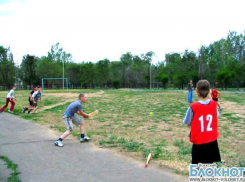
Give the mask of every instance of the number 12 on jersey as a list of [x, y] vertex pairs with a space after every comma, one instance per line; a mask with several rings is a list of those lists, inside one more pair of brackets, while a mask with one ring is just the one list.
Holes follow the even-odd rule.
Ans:
[[[211, 127], [212, 122], [213, 118], [213, 116], [209, 114], [209, 115], [206, 116], [206, 121], [208, 121], [208, 125], [207, 126], [206, 131], [212, 131], [213, 129]], [[205, 127], [204, 122], [204, 118], [203, 114], [200, 118], [199, 116], [199, 120], [201, 125], [201, 132], [204, 132]]]

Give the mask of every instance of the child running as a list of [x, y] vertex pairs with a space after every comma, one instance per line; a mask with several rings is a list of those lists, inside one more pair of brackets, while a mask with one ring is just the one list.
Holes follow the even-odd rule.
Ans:
[[37, 91], [33, 93], [31, 99], [32, 97], [33, 103], [33, 107], [28, 108], [28, 114], [30, 114], [31, 110], [35, 110], [32, 112], [35, 113], [38, 108], [38, 99], [40, 99], [40, 104], [41, 102], [42, 93], [41, 90], [42, 92], [42, 87], [39, 87], [39, 85]]
[[0, 109], [0, 113], [1, 113], [5, 110], [4, 109], [8, 107], [9, 101], [11, 104], [11, 106], [9, 110], [8, 111], [8, 112], [13, 113], [14, 108], [15, 104], [14, 100], [17, 101], [16, 97], [15, 99], [14, 96], [14, 91], [16, 88], [16, 86], [13, 86], [12, 88], [8, 93], [6, 97], [6, 104]]
[[26, 107], [23, 107], [23, 113], [26, 113], [24, 112], [28, 110], [28, 109], [33, 107], [33, 96], [32, 98], [33, 93], [37, 91], [38, 87], [39, 86], [35, 86], [33, 90], [30, 92], [30, 96], [28, 100], [29, 100], [29, 102], [30, 106]]
[[220, 92], [217, 91], [215, 87], [213, 87], [211, 94], [212, 100], [216, 101], [216, 102], [218, 106], [220, 111], [222, 110], [220, 104], [218, 103], [218, 99], [220, 96]]
[[192, 149], [192, 164], [220, 162], [221, 160], [218, 144], [217, 140], [219, 136], [218, 129], [218, 116], [219, 114], [216, 102], [208, 99], [210, 90], [210, 83], [206, 80], [198, 80], [196, 91], [200, 101], [192, 103], [188, 109], [185, 117], [183, 123], [191, 126], [190, 133], [190, 140], [193, 144]]
[[89, 114], [84, 113], [82, 110], [82, 103], [85, 103], [87, 99], [86, 95], [84, 93], [80, 93], [78, 97], [79, 100], [72, 102], [67, 108], [63, 116], [63, 118], [67, 131], [62, 134], [59, 139], [54, 142], [55, 146], [62, 147], [63, 147], [63, 145], [62, 141], [68, 136], [72, 133], [73, 129], [73, 124], [78, 125], [76, 126], [80, 125], [80, 131], [81, 135], [80, 142], [87, 142], [91, 139], [90, 138], [84, 135], [85, 127], [85, 120], [77, 116], [74, 115], [77, 114], [84, 117], [85, 118], [89, 118]]

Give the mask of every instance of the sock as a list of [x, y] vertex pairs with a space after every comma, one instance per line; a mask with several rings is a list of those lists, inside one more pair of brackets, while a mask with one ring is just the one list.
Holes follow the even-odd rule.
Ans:
[[86, 136], [83, 134], [81, 134], [81, 138], [84, 138]]
[[60, 141], [64, 140], [60, 138], [58, 140]]

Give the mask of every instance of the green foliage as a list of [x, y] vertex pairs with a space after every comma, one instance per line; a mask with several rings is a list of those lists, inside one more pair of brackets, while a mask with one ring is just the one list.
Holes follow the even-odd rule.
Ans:
[[21, 181], [18, 176], [18, 175], [21, 173], [17, 171], [18, 165], [14, 163], [8, 158], [5, 156], [0, 156], [0, 160], [1, 159], [7, 164], [7, 168], [12, 169], [12, 171], [13, 171], [7, 179], [6, 182], [21, 182]]
[[10, 87], [14, 85], [15, 79], [15, 68], [14, 64], [13, 57], [12, 53], [11, 53], [9, 48], [5, 48], [2, 46], [0, 46], [0, 85], [4, 85], [8, 87]]
[[160, 83], [161, 81], [165, 90], [166, 88], [166, 84], [167, 84], [169, 80], [169, 76], [167, 74], [163, 73], [160, 74], [156, 76], [156, 80], [160, 81]]
[[37, 58], [34, 56], [32, 56], [28, 54], [24, 56], [21, 64], [21, 69], [23, 74], [22, 75], [22, 80], [23, 80], [25, 84], [29, 85], [33, 85], [38, 83], [37, 80], [37, 71], [39, 70], [36, 70], [37, 66]]
[[118, 79], [114, 79], [112, 83], [114, 88], [117, 89], [120, 87], [120, 80]]
[[[111, 87], [118, 88], [118, 85], [129, 88], [136, 87], [148, 87], [150, 82], [150, 70], [151, 74], [152, 82], [161, 82], [165, 89], [168, 82], [175, 87], [183, 89], [192, 78], [194, 84], [201, 79], [208, 79], [212, 85], [218, 81], [218, 86], [228, 87], [229, 86], [236, 87], [245, 86], [245, 37], [241, 34], [239, 35], [235, 32], [229, 32], [226, 38], [223, 38], [212, 43], [208, 46], [201, 46], [197, 52], [186, 50], [181, 53], [173, 52], [165, 55], [165, 60], [155, 65], [151, 64], [155, 53], [151, 51], [141, 54], [140, 56], [127, 52], [120, 57], [120, 60], [111, 61], [107, 59], [100, 60], [96, 63], [86, 62], [76, 63], [72, 62], [72, 58], [71, 54], [65, 52], [59, 43], [52, 46], [47, 56], [43, 56], [39, 58], [27, 54], [23, 59], [20, 68], [15, 69], [12, 55], [9, 50], [1, 46], [0, 49], [0, 85], [11, 86], [15, 81], [15, 77], [20, 77], [25, 85], [40, 84], [41, 78], [59, 78], [63, 76], [63, 64], [64, 66], [64, 77], [68, 78], [69, 82], [76, 87], [93, 88], [97, 86], [106, 88]], [[50, 80], [44, 83], [51, 85], [59, 81]], [[14, 73], [18, 69], [18, 76]]]
[[227, 83], [228, 85], [229, 81], [231, 81], [234, 76], [234, 72], [232, 72], [226, 69], [224, 69], [220, 71], [217, 73], [217, 80], [222, 83], [223, 87], [224, 89], [224, 87], [227, 88]]

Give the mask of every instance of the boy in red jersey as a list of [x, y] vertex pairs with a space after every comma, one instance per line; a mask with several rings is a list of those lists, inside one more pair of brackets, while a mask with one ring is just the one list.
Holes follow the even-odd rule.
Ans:
[[217, 91], [215, 87], [213, 87], [211, 94], [212, 100], [216, 101], [219, 108], [221, 111], [221, 107], [219, 103], [218, 102], [218, 98], [220, 97], [220, 93]]
[[220, 162], [221, 160], [220, 154], [217, 141], [219, 134], [217, 129], [218, 127], [218, 119], [219, 114], [217, 104], [215, 101], [208, 99], [210, 90], [210, 83], [206, 80], [200, 80], [197, 84], [196, 91], [199, 98], [199, 101], [191, 104], [187, 111], [186, 115], [183, 121], [183, 123], [191, 126], [190, 136], [190, 140], [193, 144], [192, 149], [192, 164]]

